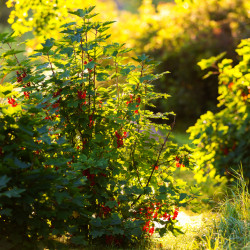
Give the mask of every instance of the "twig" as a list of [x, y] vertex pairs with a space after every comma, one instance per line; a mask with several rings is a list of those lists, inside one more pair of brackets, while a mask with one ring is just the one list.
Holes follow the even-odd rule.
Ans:
[[[171, 125], [171, 129], [168, 133], [168, 134], [164, 140], [164, 141], [159, 151], [156, 162], [155, 163], [153, 166], [150, 176], [145, 187], [149, 187], [148, 186], [150, 182], [152, 177], [155, 170], [155, 166], [157, 166], [158, 165], [161, 154], [165, 146], [174, 127], [175, 123], [175, 117], [174, 115], [174, 120], [172, 124]], [[139, 200], [142, 195], [141, 193], [137, 198], [132, 204], [132, 206], [136, 204], [135, 203]]]

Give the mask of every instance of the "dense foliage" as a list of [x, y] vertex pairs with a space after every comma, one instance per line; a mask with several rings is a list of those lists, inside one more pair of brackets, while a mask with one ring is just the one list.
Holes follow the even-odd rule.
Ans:
[[[47, 165], [48, 158], [52, 157], [59, 151], [58, 144], [51, 142], [48, 138], [48, 132], [45, 128], [46, 124], [39, 109], [31, 108], [24, 110], [20, 108], [20, 102], [16, 106], [12, 102], [12, 107], [10, 104], [1, 106], [0, 127], [1, 134], [0, 143], [0, 228], [1, 235], [0, 240], [0, 247], [4, 249], [13, 249], [13, 247], [18, 247], [18, 249], [31, 249], [32, 244], [36, 244], [42, 239], [46, 239], [53, 234], [59, 235], [70, 231], [70, 227], [75, 227], [75, 220], [71, 215], [76, 211], [81, 212], [85, 203], [83, 195], [80, 195], [79, 190], [76, 185], [76, 173], [67, 172], [65, 167], [60, 169], [60, 174], [52, 168]], [[1, 89], [3, 92], [2, 96], [10, 94], [11, 86], [6, 86]], [[60, 151], [68, 150], [60, 146]], [[64, 178], [67, 173], [67, 179]], [[82, 202], [82, 206], [78, 205]]]
[[[121, 1], [104, 1], [96, 0], [91, 3], [96, 4], [101, 16], [96, 19], [119, 20], [112, 28], [112, 34], [121, 43], [126, 42], [128, 46], [142, 52], [146, 52], [163, 62], [158, 68], [158, 72], [168, 70], [172, 73], [166, 78], [159, 80], [156, 87], [158, 91], [169, 93], [173, 97], [167, 102], [157, 101], [157, 111], [173, 110], [183, 122], [183, 127], [190, 125], [203, 113], [209, 110], [215, 111], [218, 87], [216, 77], [211, 77], [202, 81], [202, 74], [196, 64], [203, 58], [209, 58], [226, 50], [231, 58], [237, 59], [233, 52], [242, 38], [249, 37], [250, 32], [249, 23], [249, 14], [250, 4], [248, 0], [178, 0], [167, 3], [161, 2], [156, 6], [149, 0], [144, 0], [136, 13], [120, 10], [116, 7], [121, 5]], [[53, 33], [53, 37], [57, 39], [60, 29], [60, 24], [73, 19], [68, 13], [68, 9], [88, 5], [87, 1], [78, 0], [70, 1], [61, 0], [30, 2], [23, 0], [16, 1], [8, 0], [8, 6], [16, 7], [12, 10], [9, 20], [16, 34], [22, 34], [28, 31], [34, 31], [35, 38], [28, 43], [31, 48], [38, 46], [39, 42]]]
[[[134, 57], [134, 64], [127, 62], [128, 49], [117, 43], [107, 43], [108, 34], [107, 30], [112, 22], [98, 22], [92, 21], [95, 15], [92, 7], [71, 12], [77, 21], [62, 25], [60, 39], [49, 38], [28, 58], [20, 60], [19, 55], [22, 51], [16, 50], [13, 35], [4, 34], [0, 36], [4, 51], [1, 56], [2, 61], [1, 74], [2, 79], [1, 92], [2, 99], [0, 117], [1, 121], [0, 154], [0, 233], [9, 244], [27, 249], [29, 244], [37, 244], [38, 240], [47, 241], [52, 238], [64, 236], [71, 244], [86, 245], [94, 241], [109, 244], [121, 245], [136, 241], [157, 231], [162, 235], [168, 231], [175, 233], [181, 232], [175, 225], [180, 205], [184, 206], [191, 201], [198, 191], [191, 187], [187, 193], [185, 183], [176, 181], [173, 177], [173, 171], [179, 167], [191, 168], [193, 164], [192, 151], [187, 145], [179, 149], [172, 141], [170, 135], [174, 125], [170, 126], [157, 125], [151, 122], [152, 118], [168, 119], [173, 113], [154, 113], [144, 108], [153, 105], [152, 100], [169, 97], [155, 92], [152, 82], [168, 72], [156, 75], [153, 74], [155, 63], [145, 55]], [[157, 133], [158, 129], [166, 132], [165, 136]], [[162, 227], [155, 228], [154, 222], [159, 222]]]
[[211, 67], [216, 68], [219, 72], [209, 72], [207, 76], [211, 74], [218, 73], [219, 83], [219, 96], [218, 98], [220, 111], [216, 113], [208, 112], [200, 117], [196, 124], [188, 130], [191, 134], [191, 138], [196, 146], [196, 155], [198, 160], [198, 164], [202, 170], [201, 175], [208, 171], [215, 169], [219, 175], [225, 175], [231, 179], [232, 169], [238, 170], [241, 163], [243, 167], [244, 178], [250, 179], [250, 135], [249, 131], [250, 127], [250, 70], [249, 66], [250, 60], [250, 39], [246, 39], [241, 42], [236, 51], [241, 58], [240, 62], [234, 67], [232, 59], [223, 59], [216, 67], [216, 63], [223, 55], [205, 60], [202, 60], [199, 64], [202, 69]]

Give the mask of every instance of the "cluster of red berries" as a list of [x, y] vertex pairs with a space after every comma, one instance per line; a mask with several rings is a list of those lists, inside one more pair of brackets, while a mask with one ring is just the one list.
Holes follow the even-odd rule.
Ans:
[[22, 75], [19, 71], [16, 72], [17, 76], [17, 82], [19, 83], [23, 81], [23, 77], [24, 78], [28, 75], [24, 72]]
[[121, 148], [119, 147], [123, 146], [123, 139], [127, 137], [127, 132], [124, 132], [123, 135], [119, 134], [116, 130], [115, 132], [115, 135], [117, 139], [117, 148]]
[[91, 128], [94, 124], [93, 115], [90, 115], [89, 118], [89, 127]]
[[36, 150], [35, 149], [34, 154], [39, 155], [41, 151], [42, 150]]
[[109, 215], [112, 210], [112, 209], [107, 206], [101, 205], [101, 208], [99, 213], [98, 216], [100, 217], [104, 216], [102, 217], [107, 217], [107, 215]]
[[223, 147], [222, 145], [220, 148], [223, 153], [225, 156], [229, 154], [230, 151], [234, 151], [236, 148], [236, 143], [234, 142], [231, 149], [229, 147], [225, 146]]
[[133, 102], [133, 95], [130, 95], [130, 100], [126, 102], [127, 106], [131, 103]]
[[61, 95], [62, 89], [61, 87], [59, 90], [53, 93], [53, 96], [54, 98], [60, 95]]
[[159, 169], [159, 166], [154, 166], [154, 169], [157, 170]]
[[84, 170], [82, 171], [82, 175], [87, 177], [87, 178], [90, 182], [90, 186], [94, 186], [96, 184], [95, 181], [95, 174], [90, 174], [89, 169]]
[[247, 90], [245, 89], [246, 90], [242, 90], [241, 96], [244, 101], [248, 101], [246, 100], [250, 98], [250, 88], [249, 86]]
[[159, 209], [164, 205], [162, 204], [158, 202], [159, 203], [153, 203], [148, 206], [144, 207], [145, 208], [140, 208], [138, 212], [136, 212], [134, 213], [140, 215], [135, 218], [138, 219], [140, 218], [138, 217], [142, 217], [146, 219], [146, 222], [144, 226], [143, 225], [143, 230], [151, 235], [153, 234], [155, 230], [154, 225], [152, 222], [154, 219], [160, 218], [165, 221], [169, 221], [170, 219], [174, 220], [177, 218], [179, 211], [178, 207], [177, 209], [176, 207], [172, 215], [165, 212], [161, 217], [159, 211]]
[[[241, 96], [243, 100], [244, 101], [245, 101], [250, 98], [250, 87], [247, 88], [249, 89], [241, 89]], [[228, 85], [228, 88], [231, 92], [234, 85], [233, 81], [232, 83], [231, 81]], [[224, 82], [225, 85], [227, 85], [227, 82]]]
[[171, 215], [166, 213], [166, 212], [163, 214], [162, 219], [165, 220], [169, 221], [170, 219], [175, 220], [177, 217], [179, 212], [179, 208], [175, 208], [174, 212], [171, 218]]
[[147, 232], [151, 235], [153, 235], [155, 229], [154, 226], [150, 227], [150, 221], [147, 221], [144, 226], [143, 229], [143, 231]]
[[[139, 212], [140, 217], [145, 217], [146, 221], [145, 225], [143, 226], [143, 230], [151, 235], [154, 233], [155, 229], [154, 225], [152, 225], [151, 220], [152, 220], [158, 217], [158, 211], [160, 208], [161, 204], [159, 202], [157, 203], [153, 203], [150, 205], [143, 208], [140, 208], [138, 214]], [[139, 219], [138, 216], [137, 219]]]
[[81, 100], [86, 98], [86, 91], [87, 90], [83, 91], [78, 90], [77, 92], [78, 96], [79, 97], [77, 98]]
[[175, 220], [177, 217], [179, 212], [179, 208], [175, 208], [174, 215], [173, 213], [172, 220]]
[[[61, 100], [62, 100], [61, 96], [59, 95], [61, 95], [62, 89], [61, 87], [59, 90], [53, 93], [53, 97], [56, 98], [58, 96], [60, 96], [60, 97], [54, 104], [52, 104], [52, 108], [59, 108]], [[56, 112], [59, 112], [59, 109], [57, 109]]]
[[11, 98], [8, 98], [8, 102], [11, 106], [12, 104], [12, 107], [16, 107], [18, 105], [15, 99]]
[[[90, 74], [92, 71], [94, 71], [89, 68], [87, 68]], [[89, 63], [86, 61], [84, 61], [85, 66], [87, 64]], [[93, 59], [90, 59], [89, 62], [93, 61]]]
[[[130, 100], [125, 103], [128, 105], [131, 103], [133, 103], [134, 96], [131, 94], [130, 95]], [[137, 99], [136, 97], [136, 100], [135, 100], [137, 104], [136, 107], [139, 107], [139, 105], [141, 101], [140, 95]]]
[[[17, 81], [18, 83], [22, 83], [23, 82], [23, 78], [24, 78], [28, 75], [24, 72], [22, 75], [19, 71], [16, 72], [17, 76]], [[11, 98], [8, 98], [8, 102], [11, 106], [12, 104], [12, 107], [16, 107], [18, 105], [15, 99]], [[30, 93], [31, 92], [25, 91], [24, 91], [24, 95], [28, 100]], [[24, 88], [29, 87], [30, 87], [30, 82], [27, 83], [27, 84], [23, 86]]]
[[185, 165], [180, 163], [180, 159], [177, 155], [176, 157], [176, 167], [179, 167], [177, 168], [181, 167], [185, 167]]
[[[136, 107], [140, 107], [139, 106], [141, 102], [141, 100], [140, 96], [136, 98], [135, 100], [136, 104], [137, 102]], [[132, 95], [130, 95], [130, 100], [126, 102], [127, 106], [132, 103], [133, 103], [134, 96]], [[138, 114], [140, 112], [137, 110], [135, 110], [135, 114]]]
[[[25, 71], [22, 75], [19, 71], [16, 72], [17, 76], [17, 82], [19, 83], [23, 82], [23, 77], [24, 79], [27, 75]], [[29, 96], [30, 92], [24, 91], [24, 94], [27, 99], [29, 99]], [[27, 84], [23, 86], [24, 88], [29, 87], [30, 87], [30, 82], [27, 83]]]
[[81, 148], [78, 144], [77, 148], [78, 150], [82, 149], [83, 151], [85, 148], [86, 143], [87, 145], [87, 140], [83, 140], [82, 145], [82, 146]]

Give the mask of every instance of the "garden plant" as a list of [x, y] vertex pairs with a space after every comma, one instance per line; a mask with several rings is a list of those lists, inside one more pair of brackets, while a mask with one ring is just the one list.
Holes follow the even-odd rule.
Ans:
[[[51, 38], [42, 43], [29, 57], [20, 57], [23, 53], [18, 47], [13, 34], [0, 34], [2, 46], [1, 57], [0, 154], [0, 246], [19, 247], [19, 249], [33, 249], [41, 243], [46, 247], [54, 248], [59, 238], [67, 244], [75, 245], [102, 244], [121, 246], [135, 243], [157, 232], [162, 236], [165, 232], [181, 233], [180, 229], [175, 225], [180, 207], [190, 203], [198, 193], [197, 187], [189, 187], [173, 178], [173, 173], [176, 168], [192, 168], [194, 164], [191, 149], [187, 146], [179, 147], [172, 142], [171, 133], [176, 122], [174, 117], [171, 126], [155, 124], [153, 120], [158, 117], [165, 121], [176, 116], [172, 112], [155, 114], [147, 108], [153, 106], [152, 101], [161, 98], [168, 98], [167, 94], [155, 93], [153, 81], [160, 78], [167, 73], [153, 74], [156, 63], [144, 54], [128, 60], [128, 49], [122, 44], [107, 42], [110, 35], [107, 31], [112, 22], [101, 22], [95, 20], [94, 6], [82, 10], [72, 11], [71, 15], [78, 21], [66, 23], [62, 26], [59, 40]], [[156, 132], [166, 130], [165, 136]], [[162, 226], [156, 227], [155, 222]]]

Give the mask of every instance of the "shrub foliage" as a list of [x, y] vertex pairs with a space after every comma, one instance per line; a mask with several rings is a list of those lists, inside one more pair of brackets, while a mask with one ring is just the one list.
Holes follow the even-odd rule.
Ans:
[[[193, 164], [192, 151], [186, 146], [179, 148], [171, 140], [170, 135], [174, 125], [166, 127], [152, 123], [151, 118], [167, 119], [172, 113], [154, 113], [144, 108], [152, 105], [152, 100], [169, 96], [154, 92], [153, 81], [161, 77], [167, 72], [157, 75], [153, 74], [155, 63], [145, 55], [134, 57], [134, 64], [126, 62], [128, 49], [117, 43], [107, 43], [108, 34], [107, 30], [112, 22], [92, 22], [94, 6], [83, 10], [78, 10], [70, 13], [79, 21], [62, 25], [61, 39], [48, 39], [29, 57], [21, 61], [19, 55], [22, 51], [16, 50], [13, 35], [1, 34], [1, 41], [5, 50], [1, 56], [3, 63], [1, 70], [2, 79], [1, 90], [2, 102], [0, 116], [1, 121], [0, 154], [0, 198], [1, 234], [6, 241], [26, 247], [29, 242], [33, 244], [40, 240], [46, 240], [62, 236], [72, 244], [85, 245], [93, 241], [118, 245], [136, 241], [157, 231], [162, 235], [169, 230], [175, 233], [181, 232], [175, 225], [179, 207], [188, 204], [198, 192], [192, 187], [187, 193], [185, 184], [177, 182], [172, 175], [177, 166], [191, 168]], [[165, 137], [156, 131], [167, 130]], [[159, 222], [163, 226], [156, 229], [154, 222]], [[4, 81], [5, 76], [10, 79]]]
[[[250, 148], [250, 136], [249, 132], [250, 126], [250, 72], [249, 68], [250, 54], [250, 40], [246, 39], [241, 42], [236, 51], [241, 58], [240, 62], [234, 66], [232, 65], [233, 61], [230, 59], [223, 59], [216, 67], [216, 63], [223, 55], [205, 60], [202, 60], [198, 65], [203, 69], [211, 67], [218, 69], [219, 79], [219, 105], [220, 111], [216, 113], [208, 112], [200, 117], [196, 124], [187, 131], [191, 133], [191, 138], [197, 147], [196, 150], [198, 164], [204, 172], [211, 168], [215, 168], [218, 174], [225, 175], [229, 178], [231, 177], [232, 169], [237, 170], [241, 162], [245, 178], [250, 178], [250, 174], [249, 170], [250, 164], [250, 158], [249, 154]], [[209, 72], [208, 76], [217, 72]]]

